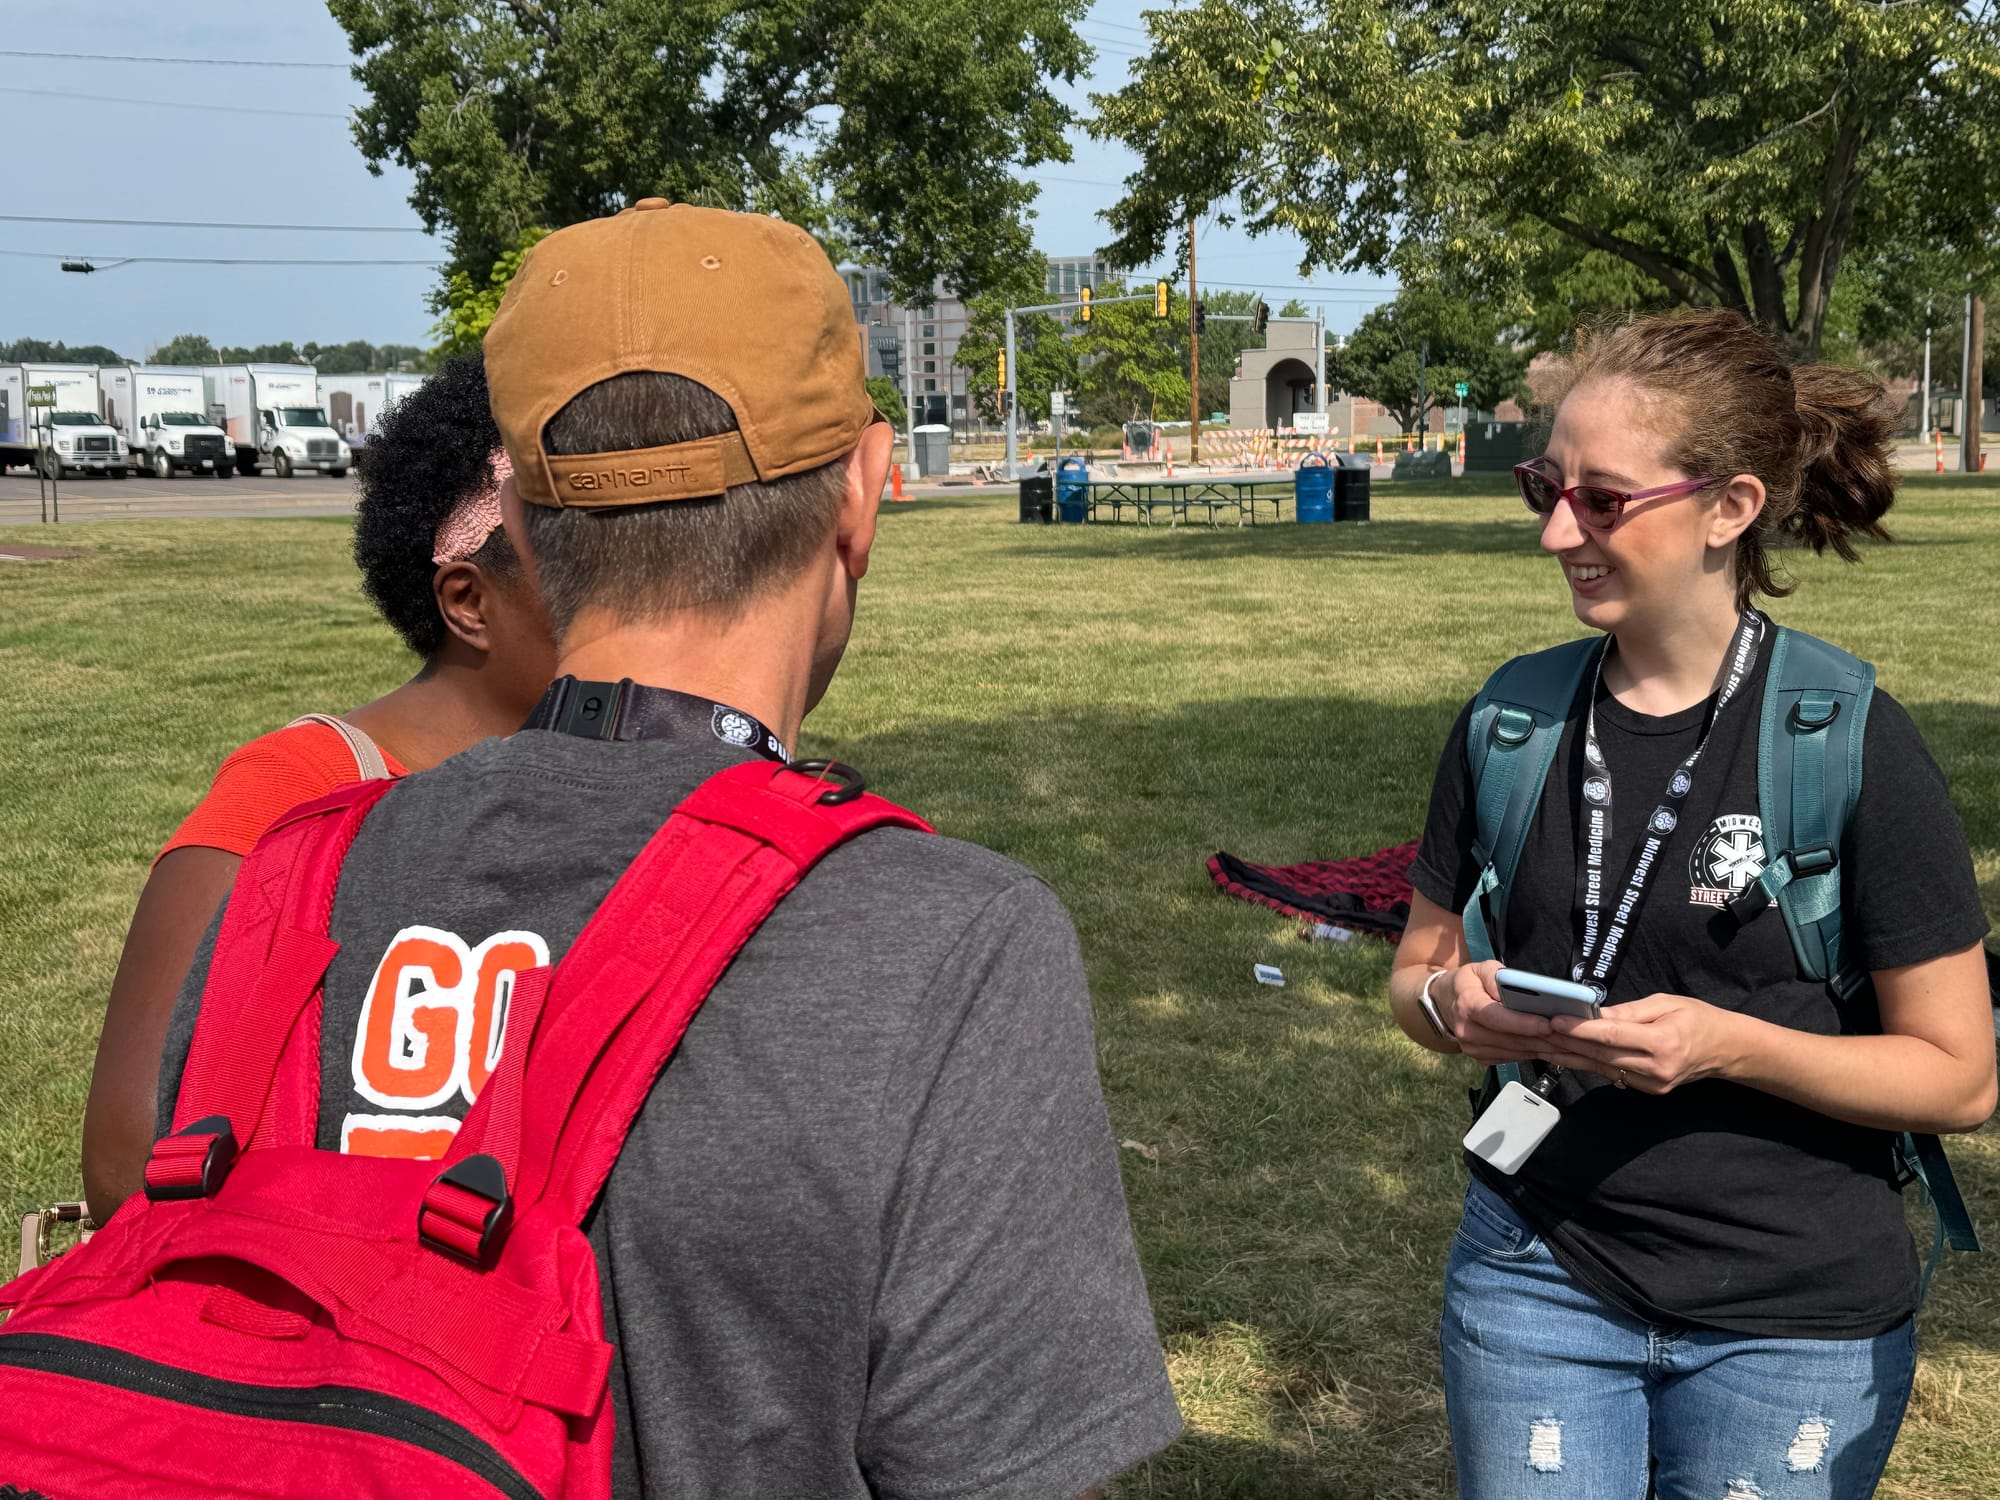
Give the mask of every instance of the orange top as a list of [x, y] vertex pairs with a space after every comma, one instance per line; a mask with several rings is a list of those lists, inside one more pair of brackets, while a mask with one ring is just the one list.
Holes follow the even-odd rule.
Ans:
[[[354, 753], [336, 730], [317, 722], [278, 729], [238, 748], [223, 761], [209, 789], [160, 852], [161, 856], [178, 848], [190, 846], [216, 848], [244, 857], [277, 819], [293, 807], [359, 779]], [[407, 770], [384, 750], [383, 758], [392, 776], [405, 776]]]

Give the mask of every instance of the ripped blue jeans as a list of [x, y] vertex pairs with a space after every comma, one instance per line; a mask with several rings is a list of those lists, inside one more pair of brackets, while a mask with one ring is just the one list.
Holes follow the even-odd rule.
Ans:
[[1461, 1498], [1474, 1500], [1646, 1500], [1650, 1478], [1660, 1500], [1865, 1500], [1874, 1493], [1909, 1399], [1915, 1364], [1914, 1320], [1875, 1338], [1848, 1340], [1789, 1339], [1656, 1327], [1636, 1319], [1577, 1284], [1504, 1201], [1474, 1180], [1447, 1268], [1441, 1332], [1444, 1382]]

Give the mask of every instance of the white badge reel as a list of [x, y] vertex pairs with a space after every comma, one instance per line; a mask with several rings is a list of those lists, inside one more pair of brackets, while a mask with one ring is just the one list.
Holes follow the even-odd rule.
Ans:
[[1493, 1103], [1476, 1120], [1462, 1141], [1463, 1147], [1506, 1175], [1515, 1174], [1560, 1120], [1559, 1108], [1515, 1080], [1505, 1085]]

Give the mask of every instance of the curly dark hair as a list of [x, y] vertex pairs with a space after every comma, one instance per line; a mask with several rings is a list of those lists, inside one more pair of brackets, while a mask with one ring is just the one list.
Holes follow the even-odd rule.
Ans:
[[[366, 594], [411, 651], [428, 660], [442, 645], [447, 631], [433, 594], [435, 536], [440, 524], [463, 496], [492, 482], [491, 456], [502, 440], [490, 412], [483, 356], [476, 353], [445, 361], [417, 390], [402, 398], [372, 432], [358, 463], [360, 493], [352, 548]], [[509, 580], [519, 576], [519, 559], [502, 531], [497, 530], [470, 560], [490, 575]]]

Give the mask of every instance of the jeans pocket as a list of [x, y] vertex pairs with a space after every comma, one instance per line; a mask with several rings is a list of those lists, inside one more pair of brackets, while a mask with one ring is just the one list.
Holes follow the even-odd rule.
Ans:
[[1456, 1236], [1472, 1253], [1494, 1260], [1515, 1261], [1530, 1258], [1542, 1248], [1539, 1237], [1498, 1194], [1474, 1178], [1467, 1189], [1464, 1212]]

